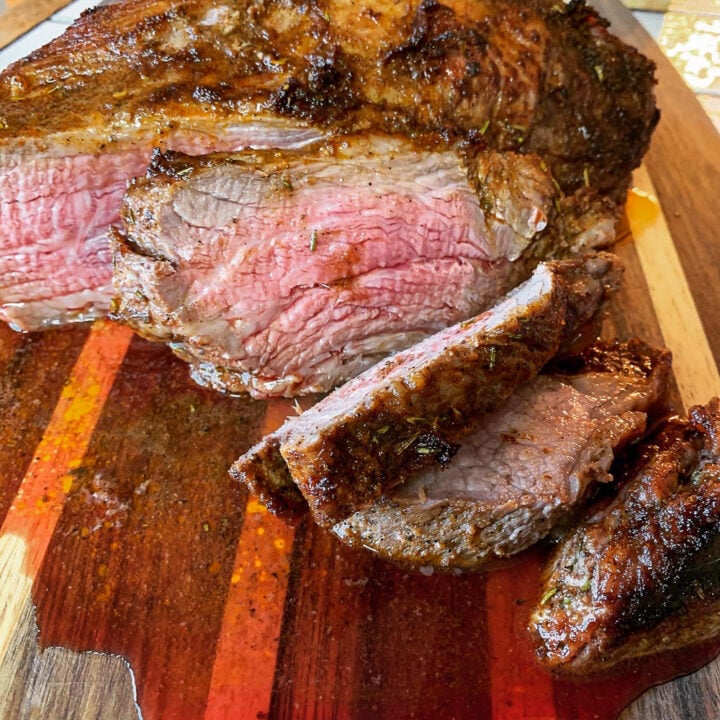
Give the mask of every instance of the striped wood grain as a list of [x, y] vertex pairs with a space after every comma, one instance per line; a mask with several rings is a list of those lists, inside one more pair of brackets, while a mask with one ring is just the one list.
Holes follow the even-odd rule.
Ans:
[[[100, 325], [92, 330], [70, 375], [70, 384], [60, 391], [58, 381], [73, 366], [56, 355], [42, 384], [60, 396], [38, 404], [40, 435], [13, 401], [7, 405], [29, 430], [30, 448], [6, 426], [4, 432], [19, 448], [1, 458], [8, 468], [0, 494], [4, 536], [0, 540], [0, 643], [3, 677], [21, 678], [0, 700], [33, 706], [55, 678], [79, 677], [90, 687], [104, 688], [91, 702], [97, 710], [107, 699], [103, 677], [117, 680], [109, 706], [134, 710], [132, 678], [122, 664], [75, 651], [53, 652], [53, 676], [35, 663], [42, 651], [28, 642], [34, 631], [30, 590], [33, 580], [43, 643], [116, 652], [128, 658], [138, 684], [138, 700], [147, 719], [355, 717], [552, 717], [559, 702], [548, 679], [519, 664], [514, 683], [499, 665], [510, 662], [502, 653], [517, 617], [496, 601], [503, 585], [514, 587], [512, 572], [491, 577], [419, 577], [347, 550], [307, 523], [295, 533], [279, 525], [224, 478], [227, 458], [260, 433], [260, 403], [247, 416], [236, 400], [220, 400], [187, 386], [183, 368], [156, 348], [134, 340], [122, 366], [124, 331]], [[704, 401], [715, 390], [720, 346], [717, 280], [718, 246], [714, 204], [720, 173], [719, 146], [676, 77], [657, 56], [661, 84], [658, 93], [664, 117], [637, 183], [641, 192], [658, 197], [662, 213], [640, 194], [631, 197], [628, 212], [631, 233], [618, 247], [627, 267], [626, 284], [608, 319], [608, 332], [668, 342], [676, 353], [678, 403]], [[661, 716], [666, 720], [719, 717], [717, 665], [648, 693], [622, 716], [626, 720]], [[33, 363], [33, 348], [44, 342], [51, 353], [64, 342], [56, 334], [49, 340], [12, 337], [0, 348], [0, 363]], [[616, 2], [597, 2], [625, 35], [652, 55], [656, 50]], [[46, 719], [68, 717], [69, 687], [43, 706]], [[27, 376], [6, 390], [8, 397], [32, 398]], [[18, 479], [17, 464], [37, 447], [40, 460]], [[105, 521], [96, 528], [94, 502], [104, 502]], [[277, 407], [265, 416], [264, 430], [278, 422]], [[127, 499], [128, 511], [110, 504], [113, 495]], [[105, 331], [116, 339], [107, 346], [95, 340]], [[175, 531], [173, 543], [152, 524]], [[83, 386], [83, 378], [105, 378]], [[236, 438], [232, 426], [244, 427]]]

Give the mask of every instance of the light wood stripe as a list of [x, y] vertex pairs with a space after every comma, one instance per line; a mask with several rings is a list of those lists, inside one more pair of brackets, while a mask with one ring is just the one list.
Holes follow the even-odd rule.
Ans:
[[130, 343], [133, 331], [102, 321], [94, 324], [59, 399], [51, 418], [0, 530], [0, 663], [2, 661], [22, 618], [22, 611], [28, 601], [32, 584], [40, 567], [73, 481], [72, 471], [80, 465], [108, 394]]
[[[269, 513], [257, 499], [251, 496], [248, 500], [237, 552], [215, 660], [205, 716], [205, 720], [255, 720], [269, 711], [287, 586], [294, 531]], [[289, 400], [269, 401], [262, 428], [262, 435], [273, 432], [294, 409]]]
[[35, 578], [66, 497], [72, 486], [74, 469], [80, 466], [92, 434], [132, 336], [132, 330], [99, 320], [93, 326], [65, 386], [46, 429], [33, 455], [33, 459], [0, 531], [3, 536], [13, 534], [22, 538], [28, 544], [27, 571], [28, 577]]
[[643, 165], [632, 175], [635, 187], [629, 194], [626, 210], [628, 220], [659, 324], [666, 344], [672, 350], [674, 373], [685, 409], [693, 404], [704, 404], [714, 395], [720, 395], [720, 376], [668, 226], [646, 169]]

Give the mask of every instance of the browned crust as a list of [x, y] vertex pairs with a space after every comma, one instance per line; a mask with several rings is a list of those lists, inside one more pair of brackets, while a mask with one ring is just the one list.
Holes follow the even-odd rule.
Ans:
[[280, 439], [273, 435], [269, 435], [244, 455], [242, 462], [236, 462], [229, 471], [232, 477], [246, 486], [275, 515], [289, 524], [296, 525], [306, 513], [308, 508], [307, 503], [292, 479], [287, 466], [280, 453]]
[[671, 649], [712, 637], [720, 630], [717, 622], [703, 621], [707, 611], [716, 608], [720, 595], [720, 582], [703, 571], [694, 572], [693, 566], [704, 561], [698, 555], [720, 531], [720, 465], [718, 461], [720, 422], [720, 402], [714, 398], [706, 407], [692, 407], [688, 420], [677, 418], [668, 421], [639, 449], [627, 475], [631, 478], [616, 500], [577, 528], [558, 549], [547, 570], [541, 600], [531, 616], [531, 630], [536, 639], [539, 656], [544, 663], [559, 670], [584, 673], [603, 670], [630, 657]]
[[567, 192], [589, 184], [602, 191], [622, 191], [632, 168], [639, 164], [657, 119], [654, 101], [653, 63], [609, 34], [596, 12], [578, 1], [565, 5], [550, 0], [486, 2], [419, 0], [367, 0], [361, 5], [335, 1], [229, 0], [212, 23], [206, 22], [211, 6], [204, 0], [130, 0], [102, 5], [87, 13], [61, 37], [0, 73], [0, 144], [17, 151], [26, 144], [56, 150], [97, 152], [138, 139], [160, 145], [179, 128], [202, 128], [213, 133], [224, 121], [272, 116], [343, 132], [371, 128], [413, 136], [428, 146], [458, 142], [541, 155]]

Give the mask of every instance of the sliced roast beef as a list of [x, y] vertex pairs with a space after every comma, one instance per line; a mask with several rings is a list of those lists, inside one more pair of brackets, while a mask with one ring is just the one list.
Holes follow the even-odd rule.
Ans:
[[473, 316], [530, 273], [540, 256], [606, 243], [613, 235], [615, 216], [611, 208], [585, 201], [583, 193], [565, 199], [535, 157], [510, 153], [484, 153], [468, 158], [451, 151], [423, 151], [409, 142], [385, 136], [350, 136], [301, 151], [250, 151], [197, 158], [157, 154], [148, 176], [133, 183], [123, 203], [124, 234], [114, 234], [115, 316], [150, 338], [168, 341], [175, 352], [189, 361], [198, 382], [231, 392], [247, 391], [257, 397], [324, 392], [361, 372], [392, 351], [402, 349], [451, 324]]
[[198, 154], [214, 150], [297, 147], [331, 134], [373, 130], [401, 134], [428, 149], [472, 147], [540, 156], [567, 194], [583, 187], [621, 199], [631, 169], [639, 163], [658, 117], [653, 98], [653, 64], [609, 34], [605, 22], [581, 2], [503, 0], [494, 3], [423, 0], [305, 3], [292, 0], [128, 0], [105, 3], [83, 15], [63, 36], [0, 73], [0, 309], [3, 318], [25, 328], [106, 311], [109, 298], [110, 262], [102, 237], [106, 226], [116, 220], [125, 180], [142, 173], [154, 146]]
[[477, 570], [490, 559], [512, 555], [539, 541], [577, 509], [594, 483], [611, 481], [610, 466], [617, 451], [645, 431], [647, 412], [659, 403], [667, 389], [670, 371], [670, 354], [636, 341], [624, 344], [595, 345], [519, 388], [499, 409], [484, 416], [446, 468], [431, 468], [359, 510], [332, 528], [335, 534], [349, 545], [371, 549], [382, 556], [409, 565]]
[[231, 472], [264, 499], [270, 498], [269, 507], [291, 517], [306, 500], [317, 523], [331, 527], [420, 473], [430, 465], [447, 465], [457, 449], [457, 444], [485, 414], [498, 408], [519, 386], [531, 379], [594, 314], [607, 295], [617, 287], [620, 273], [616, 258], [606, 254], [587, 259], [542, 263], [529, 279], [483, 315], [450, 327], [370, 368], [264, 439], [236, 462]]
[[539, 658], [554, 668], [575, 672], [590, 672], [605, 669], [625, 659], [680, 647], [720, 634], [720, 575], [718, 568], [720, 554], [720, 403], [716, 398], [704, 407], [692, 407], [688, 420], [676, 418], [667, 421], [636, 452], [619, 495], [607, 506], [595, 512], [561, 543], [547, 569], [542, 596], [531, 617], [531, 629], [537, 641]]

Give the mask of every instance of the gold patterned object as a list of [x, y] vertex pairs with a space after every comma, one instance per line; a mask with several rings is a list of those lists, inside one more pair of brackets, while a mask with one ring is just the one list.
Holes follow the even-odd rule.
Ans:
[[672, 3], [664, 18], [658, 41], [663, 51], [693, 90], [713, 121], [716, 127], [720, 130], [720, 0], [688, 0], [690, 1]]
[[720, 16], [701, 15], [669, 12], [665, 17], [660, 37], [660, 45], [667, 56], [681, 73], [692, 88], [697, 92], [720, 92]]

